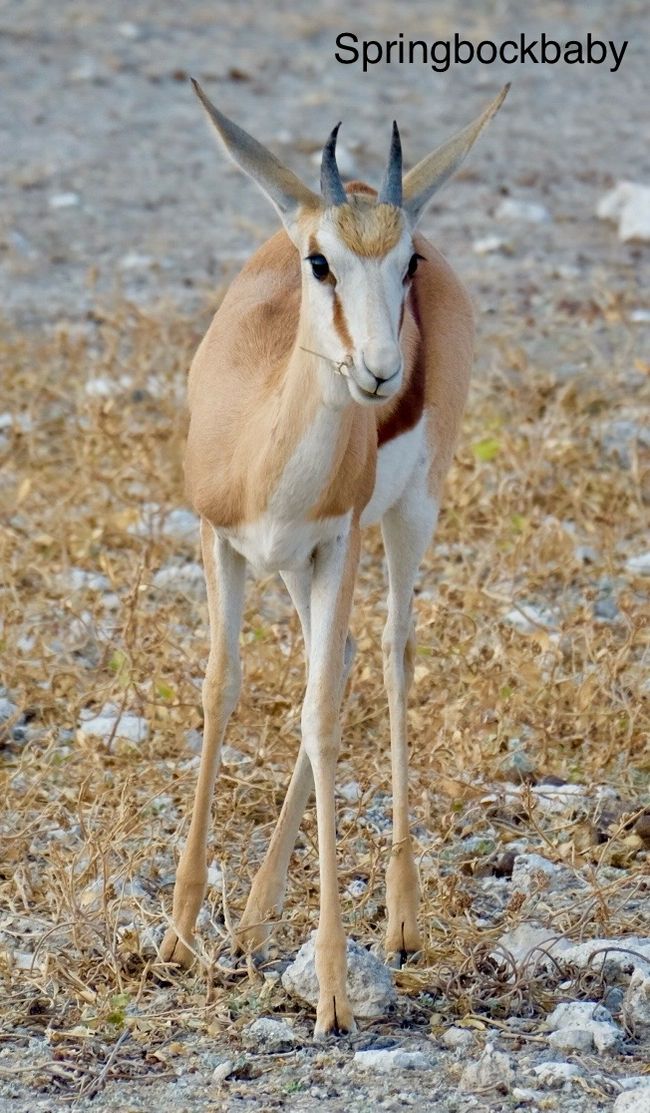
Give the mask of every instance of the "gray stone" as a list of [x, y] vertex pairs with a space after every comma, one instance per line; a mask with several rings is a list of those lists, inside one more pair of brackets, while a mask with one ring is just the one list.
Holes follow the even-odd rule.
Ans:
[[460, 1027], [452, 1026], [443, 1033], [442, 1038], [442, 1042], [449, 1048], [453, 1050], [464, 1051], [468, 1050], [474, 1043], [474, 1035], [470, 1030]]
[[650, 1085], [646, 1085], [624, 1092], [618, 1096], [614, 1104], [613, 1113], [650, 1113]]
[[[531, 970], [554, 964], [554, 959], [568, 949], [571, 945], [563, 938], [559, 938], [553, 931], [538, 924], [524, 922], [501, 936], [498, 941], [500, 946], [511, 954], [517, 965], [524, 965]], [[496, 948], [492, 956], [503, 961], [504, 955]]]
[[[389, 969], [371, 953], [355, 941], [347, 940], [347, 988], [353, 1014], [362, 1017], [378, 1017], [384, 1015], [386, 1009], [396, 1001], [396, 995]], [[282, 985], [288, 993], [313, 1006], [317, 1006], [319, 993], [315, 967], [314, 948], [315, 932], [303, 945], [294, 959], [282, 976]]]
[[290, 1048], [295, 1044], [295, 1034], [287, 1022], [270, 1018], [258, 1018], [244, 1029], [243, 1035], [247, 1044], [255, 1045], [262, 1050], [277, 1051]]
[[226, 1059], [215, 1067], [212, 1076], [212, 1082], [218, 1085], [222, 1084], [234, 1070], [234, 1061], [230, 1059]]
[[512, 198], [504, 198], [496, 208], [495, 217], [499, 220], [510, 220], [528, 223], [542, 223], [550, 221], [550, 214], [544, 206], [536, 202]]
[[623, 1001], [622, 1014], [624, 1022], [634, 1035], [645, 1036], [650, 1035], [650, 975], [638, 967], [633, 973]]
[[416, 1051], [410, 1051], [400, 1048], [391, 1048], [389, 1049], [372, 1049], [355, 1053], [353, 1063], [357, 1068], [366, 1071], [375, 1071], [381, 1073], [389, 1073], [399, 1070], [426, 1070], [432, 1067], [432, 1060], [422, 1052]]
[[0, 723], [6, 722], [19, 712], [17, 707], [10, 699], [3, 697], [0, 700]]
[[540, 887], [544, 887], [545, 879], [549, 884], [560, 872], [558, 867], [537, 853], [527, 853], [516, 856], [513, 867], [511, 883], [513, 892], [517, 891], [527, 894]]
[[541, 1084], [551, 1088], [563, 1086], [572, 1079], [581, 1076], [583, 1072], [577, 1065], [571, 1063], [561, 1062], [549, 1062], [540, 1064], [533, 1068], [533, 1072], [538, 1078]]
[[481, 1057], [477, 1060], [468, 1064], [462, 1073], [459, 1085], [461, 1090], [468, 1091], [496, 1088], [510, 1090], [515, 1077], [509, 1056], [495, 1049], [493, 1043], [487, 1043]]
[[546, 1020], [545, 1027], [552, 1033], [549, 1037], [549, 1045], [559, 1050], [574, 1050], [589, 1051], [593, 1049], [603, 1052], [611, 1050], [617, 1046], [622, 1036], [621, 1030], [613, 1023], [611, 1015], [607, 1009], [593, 1002], [571, 1002], [558, 1005]]

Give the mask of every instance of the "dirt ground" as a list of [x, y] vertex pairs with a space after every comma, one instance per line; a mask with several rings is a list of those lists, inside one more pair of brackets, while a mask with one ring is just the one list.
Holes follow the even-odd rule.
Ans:
[[[650, 1078], [649, 1027], [628, 1003], [631, 966], [650, 974], [649, 916], [647, 601], [649, 245], [619, 242], [614, 225], [595, 218], [597, 200], [620, 179], [649, 183], [647, 3], [491, 3], [326, 4], [22, 2], [0, 6], [2, 101], [0, 124], [0, 653], [0, 838], [0, 1110], [296, 1110], [367, 1111], [412, 1105], [445, 1113], [521, 1110], [608, 1111]], [[314, 1047], [311, 1010], [287, 996], [277, 977], [317, 922], [314, 815], [306, 817], [275, 951], [261, 975], [230, 966], [222, 882], [213, 881], [201, 925], [205, 962], [189, 977], [162, 969], [156, 954], [196, 770], [206, 623], [193, 519], [185, 515], [180, 471], [185, 367], [227, 282], [276, 225], [275, 213], [218, 151], [189, 86], [190, 73], [216, 102], [314, 186], [322, 143], [339, 118], [343, 176], [379, 180], [396, 116], [409, 166], [477, 113], [507, 79], [514, 82], [507, 101], [462, 170], [433, 203], [422, 225], [466, 281], [478, 313], [476, 382], [435, 548], [425, 562], [417, 602], [420, 652], [413, 703], [413, 822], [423, 889], [426, 945], [421, 963], [395, 973], [400, 1001], [387, 1018], [363, 1022], [355, 1039]], [[276, 582], [250, 588], [244, 632], [247, 687], [229, 738], [212, 849], [236, 917], [279, 806], [296, 745], [303, 656], [296, 623]], [[379, 948], [384, 924], [381, 883], [389, 840], [390, 765], [378, 650], [384, 601], [381, 546], [373, 533], [362, 565], [354, 619], [360, 652], [345, 709], [339, 820], [345, 921], [356, 940]], [[334, 60], [336, 34], [352, 30], [361, 38], [505, 38], [544, 30], [558, 39], [629, 39], [622, 67], [459, 65], [440, 75], [423, 66], [342, 66]], [[553, 1046], [546, 1024], [555, 1004], [571, 999], [606, 1006], [619, 1035], [610, 1049]], [[574, 944], [602, 938], [638, 955], [623, 962], [572, 959], [541, 965], [504, 936], [524, 924]], [[147, 727], [135, 741], [92, 737], [83, 724], [109, 702]], [[391, 1047], [422, 1052], [427, 1067], [366, 1074], [353, 1053]], [[288, 1020], [295, 1039], [278, 1051], [245, 1032], [256, 1016]], [[495, 1075], [462, 1073], [488, 1046], [504, 1056]]]

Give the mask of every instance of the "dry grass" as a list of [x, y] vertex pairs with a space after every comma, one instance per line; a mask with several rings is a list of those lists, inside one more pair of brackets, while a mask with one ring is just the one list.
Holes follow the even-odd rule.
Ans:
[[[184, 371], [206, 320], [152, 320], [130, 305], [100, 316], [84, 331], [0, 338], [3, 408], [18, 415], [2, 449], [2, 682], [28, 719], [28, 742], [13, 741], [9, 724], [2, 753], [1, 971], [5, 979], [4, 1029], [50, 1030], [61, 1047], [59, 1075], [48, 1066], [46, 1085], [91, 1094], [117, 1034], [128, 1029], [136, 1041], [140, 1065], [122, 1058], [122, 1071], [165, 1070], [164, 1042], [179, 1025], [216, 1033], [249, 1018], [257, 1008], [293, 1009], [280, 989], [228, 967], [221, 887], [210, 888], [202, 935], [209, 975], [176, 976], [160, 966], [155, 953], [197, 769], [184, 735], [201, 724], [199, 685], [207, 648], [205, 604], [193, 594], [155, 589], [152, 576], [169, 561], [197, 560], [195, 544], [164, 535], [164, 513], [181, 504]], [[414, 1023], [437, 994], [456, 1014], [495, 1017], [548, 1006], [558, 979], [532, 976], [513, 980], [489, 955], [499, 933], [528, 913], [519, 897], [497, 909], [483, 883], [514, 839], [589, 875], [590, 882], [577, 898], [547, 909], [546, 921], [573, 938], [643, 930], [647, 919], [647, 838], [634, 827], [648, 775], [648, 686], [642, 687], [648, 625], [640, 579], [626, 569], [626, 559], [647, 549], [648, 462], [636, 446], [626, 462], [602, 449], [602, 428], [647, 398], [648, 366], [636, 365], [634, 386], [605, 359], [564, 382], [495, 338], [486, 347], [489, 365], [474, 390], [438, 536], [424, 567], [417, 604], [419, 653], [411, 711], [413, 821], [421, 857], [427, 949], [422, 964], [399, 973]], [[223, 766], [211, 855], [224, 867], [228, 908], [237, 915], [281, 802], [296, 747], [303, 674], [301, 638], [281, 586], [273, 579], [250, 587], [243, 631], [245, 691], [227, 741], [251, 760]], [[382, 939], [382, 878], [387, 859], [386, 796], [390, 793], [388, 735], [379, 646], [385, 605], [380, 535], [370, 532], [359, 579], [354, 624], [360, 647], [346, 704], [340, 782], [359, 781], [363, 797], [339, 812], [341, 888], [357, 877], [370, 883], [361, 897], [343, 896], [349, 931], [368, 944]], [[545, 814], [530, 791], [500, 799], [498, 785], [517, 777], [510, 768], [519, 738], [532, 784], [548, 773], [590, 787], [605, 783], [617, 789], [622, 801], [609, 829], [588, 795], [573, 814]], [[294, 950], [315, 923], [318, 897], [314, 815], [309, 811], [293, 862], [285, 917], [276, 934], [281, 954]], [[77, 730], [81, 711], [110, 701], [144, 716], [151, 727], [147, 742], [102, 744]], [[551, 609], [554, 624], [521, 632], [503, 616], [532, 602]], [[113, 592], [65, 586], [71, 567], [103, 574]], [[599, 620], [593, 609], [609, 585], [619, 609], [612, 621]], [[85, 383], [101, 377], [116, 384], [109, 398], [89, 395]], [[582, 560], [578, 545], [593, 547], [592, 561]]]

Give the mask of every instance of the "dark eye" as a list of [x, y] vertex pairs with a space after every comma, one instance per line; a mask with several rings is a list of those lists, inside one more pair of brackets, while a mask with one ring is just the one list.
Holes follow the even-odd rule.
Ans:
[[408, 267], [406, 277], [410, 279], [415, 275], [418, 265], [419, 260], [423, 259], [423, 257], [417, 253], [414, 253], [411, 257]]
[[320, 281], [322, 281], [330, 274], [329, 265], [325, 257], [319, 253], [308, 257], [309, 261], [311, 264], [314, 277]]

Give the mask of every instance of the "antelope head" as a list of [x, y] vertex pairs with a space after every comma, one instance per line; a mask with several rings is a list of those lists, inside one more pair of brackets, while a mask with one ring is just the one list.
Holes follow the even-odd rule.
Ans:
[[387, 166], [378, 193], [359, 183], [344, 188], [336, 161], [337, 124], [322, 151], [320, 195], [310, 189], [261, 144], [225, 116], [210, 102], [196, 81], [192, 84], [232, 160], [258, 184], [277, 210], [287, 232], [300, 254], [302, 273], [302, 317], [308, 319], [311, 348], [333, 365], [345, 369], [347, 387], [354, 402], [370, 406], [384, 403], [401, 388], [404, 362], [399, 340], [405, 298], [420, 261], [413, 242], [413, 232], [430, 199], [460, 165], [480, 133], [500, 107], [509, 89], [507, 85], [476, 119], [403, 175], [401, 140], [396, 122], [393, 127]]

